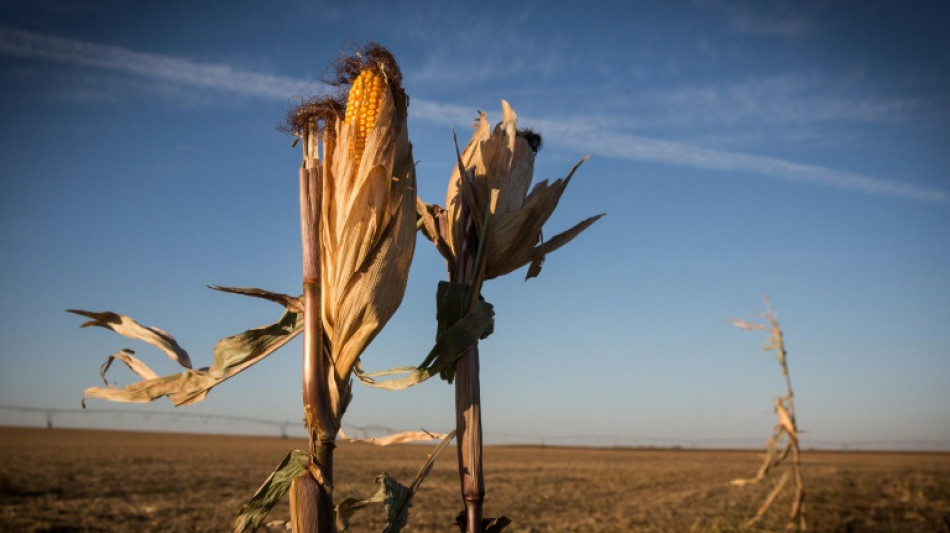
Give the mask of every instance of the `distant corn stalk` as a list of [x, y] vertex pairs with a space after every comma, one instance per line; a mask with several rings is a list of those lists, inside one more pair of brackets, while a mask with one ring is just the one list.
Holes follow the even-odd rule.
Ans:
[[[767, 441], [767, 447], [763, 462], [755, 477], [732, 480], [732, 484], [739, 486], [757, 483], [764, 479], [776, 468], [782, 465], [791, 454], [796, 483], [795, 492], [789, 516], [789, 527], [806, 530], [804, 481], [802, 472], [799, 442], [799, 432], [795, 416], [794, 397], [787, 365], [787, 354], [784, 343], [784, 335], [767, 298], [763, 297], [766, 309], [762, 316], [767, 320], [768, 326], [743, 320], [731, 319], [727, 321], [744, 330], [762, 330], [769, 328], [770, 334], [763, 351], [775, 351], [787, 385], [787, 395], [775, 399], [775, 411], [779, 421], [774, 428], [772, 437]], [[761, 519], [788, 481], [788, 472], [785, 472], [758, 510], [755, 516], [745, 523], [745, 527], [752, 527]]]

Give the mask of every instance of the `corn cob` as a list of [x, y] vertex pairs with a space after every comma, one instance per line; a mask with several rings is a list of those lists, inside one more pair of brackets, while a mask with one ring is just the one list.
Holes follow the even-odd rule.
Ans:
[[369, 68], [362, 71], [357, 78], [353, 81], [347, 102], [344, 118], [345, 124], [351, 128], [349, 147], [354, 163], [358, 169], [365, 148], [366, 140], [372, 131], [378, 118], [381, 105], [385, 90], [383, 77], [373, 68]]

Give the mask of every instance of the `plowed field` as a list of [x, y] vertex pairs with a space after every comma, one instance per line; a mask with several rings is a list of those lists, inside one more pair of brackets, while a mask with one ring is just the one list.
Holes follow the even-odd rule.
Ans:
[[[273, 438], [46, 429], [0, 428], [0, 531], [21, 532], [124, 531], [228, 531], [233, 516], [290, 449], [306, 447], [304, 441]], [[753, 476], [760, 462], [756, 451], [709, 451], [571, 448], [497, 446], [486, 448], [487, 516], [507, 515], [513, 519], [509, 532], [733, 531], [752, 515], [770, 490], [770, 485], [738, 487], [728, 484], [732, 478]], [[849, 532], [950, 532], [950, 454], [807, 452], [803, 452], [810, 531]], [[406, 444], [386, 448], [344, 443], [339, 445], [336, 457], [336, 497], [372, 494], [375, 475], [384, 470], [408, 484], [432, 447]], [[442, 455], [414, 501], [408, 531], [453, 532], [452, 521], [462, 506], [458, 495], [454, 448]], [[782, 530], [789, 500], [780, 496], [769, 512], [760, 530]], [[381, 531], [382, 509], [369, 509], [358, 515], [350, 531]], [[273, 510], [269, 520], [285, 520], [289, 513], [286, 500]]]

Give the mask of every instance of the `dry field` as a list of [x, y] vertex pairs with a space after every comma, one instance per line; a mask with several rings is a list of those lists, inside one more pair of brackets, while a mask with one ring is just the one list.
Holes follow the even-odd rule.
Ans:
[[[270, 438], [46, 429], [0, 428], [0, 532], [134, 531], [226, 531], [235, 513], [290, 448], [304, 448], [304, 441]], [[544, 447], [486, 447], [487, 515], [505, 513], [514, 519], [510, 532], [577, 531], [649, 531], [653, 532], [732, 531], [755, 512], [768, 487], [733, 487], [728, 482], [733, 478], [753, 475], [759, 465], [757, 452], [548, 448]], [[847, 532], [950, 532], [950, 454], [804, 452], [809, 523], [812, 531]], [[384, 469], [408, 484], [431, 447], [409, 445], [380, 448], [359, 444], [340, 444], [336, 461], [336, 489], [338, 497], [371, 494], [374, 476]], [[409, 531], [453, 532], [450, 524], [461, 507], [457, 494], [454, 448], [443, 455], [415, 498]], [[761, 527], [767, 531], [781, 530], [788, 501], [778, 500]], [[352, 531], [380, 531], [380, 511], [358, 515]], [[286, 519], [288, 511], [285, 501], [273, 511], [271, 519]]]

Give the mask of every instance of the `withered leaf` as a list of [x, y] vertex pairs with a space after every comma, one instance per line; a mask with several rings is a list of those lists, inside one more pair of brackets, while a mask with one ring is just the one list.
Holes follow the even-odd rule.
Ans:
[[[84, 396], [121, 402], [144, 403], [166, 396], [176, 405], [186, 405], [203, 400], [212, 388], [261, 360], [299, 334], [302, 328], [302, 312], [296, 310], [302, 308], [299, 298], [255, 289], [244, 289], [213, 287], [217, 290], [259, 297], [285, 305], [288, 309], [277, 323], [249, 330], [221, 340], [215, 345], [213, 365], [199, 369], [191, 369], [189, 359], [187, 365], [178, 360], [186, 370], [182, 373], [159, 377], [129, 351], [124, 351], [110, 357], [102, 368], [102, 374], [107, 386], [86, 388]], [[146, 328], [128, 317], [110, 312], [97, 313], [87, 311], [69, 310], [71, 312], [96, 319], [86, 325], [101, 325], [127, 337], [146, 341], [169, 353], [172, 347], [177, 347], [181, 353], [185, 353], [170, 335], [156, 328]], [[123, 388], [111, 387], [105, 379], [105, 373], [114, 358], [121, 360], [143, 380]]]
[[[354, 373], [365, 385], [392, 390], [399, 390], [418, 384], [438, 374], [451, 382], [454, 375], [455, 362], [470, 348], [491, 333], [493, 325], [493, 306], [484, 300], [477, 300], [473, 310], [463, 314], [464, 306], [468, 299], [468, 289], [462, 284], [442, 281], [439, 285], [437, 296], [437, 312], [438, 326], [436, 343], [422, 363], [417, 367], [406, 367], [375, 373], [365, 373], [358, 367], [354, 369]], [[399, 374], [406, 373], [402, 378], [377, 381], [372, 376]]]
[[246, 504], [241, 509], [232, 526], [232, 533], [242, 533], [246, 531], [253, 531], [258, 528], [274, 505], [286, 494], [290, 487], [293, 479], [307, 472], [309, 457], [304, 451], [294, 450], [289, 452]]

